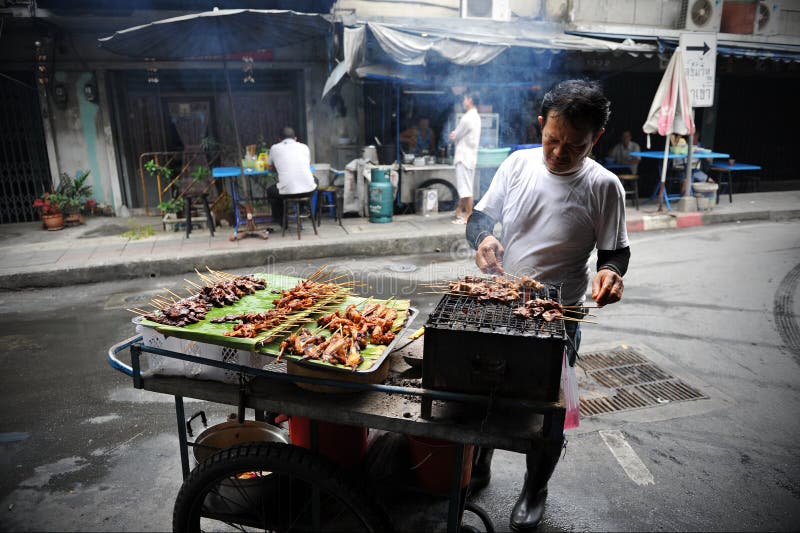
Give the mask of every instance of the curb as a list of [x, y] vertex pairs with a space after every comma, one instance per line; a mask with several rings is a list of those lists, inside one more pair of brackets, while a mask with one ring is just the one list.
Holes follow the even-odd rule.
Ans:
[[227, 250], [209, 251], [205, 253], [182, 257], [158, 259], [147, 259], [54, 269], [30, 270], [26, 272], [0, 275], [0, 290], [11, 290], [53, 287], [148, 277], [152, 278], [182, 274], [198, 269], [203, 270], [209, 265], [221, 270], [264, 266], [281, 262], [316, 259], [330, 257], [348, 257], [430, 253], [455, 251], [466, 245], [463, 235], [459, 233], [422, 236], [405, 236], [377, 241], [368, 235], [346, 240], [321, 244], [289, 246], [275, 249], [231, 251]]
[[789, 209], [779, 211], [761, 210], [731, 213], [719, 212], [696, 212], [649, 215], [642, 215], [641, 219], [627, 221], [627, 229], [628, 233], [644, 231], [683, 228], [717, 224], [760, 220], [783, 221], [800, 218], [800, 209]]
[[[278, 263], [313, 259], [394, 255], [444, 252], [461, 253], [466, 246], [463, 232], [443, 231], [433, 235], [415, 235], [407, 233], [390, 238], [367, 234], [349, 235], [345, 238], [321, 243], [296, 242], [277, 248], [254, 250], [210, 250], [178, 257], [119, 261], [72, 267], [31, 269], [25, 272], [0, 274], [0, 290], [55, 287], [140, 278], [178, 275], [211, 265], [219, 269], [256, 268]], [[774, 211], [764, 210], [731, 213], [727, 212], [698, 212], [645, 215], [627, 222], [628, 232], [674, 229], [706, 225], [760, 220], [783, 221], [800, 218], [800, 208]]]

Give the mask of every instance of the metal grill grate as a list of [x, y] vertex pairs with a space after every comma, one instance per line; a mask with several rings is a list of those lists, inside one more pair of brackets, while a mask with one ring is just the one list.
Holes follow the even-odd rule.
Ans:
[[620, 349], [604, 352], [594, 352], [580, 356], [577, 364], [590, 378], [603, 387], [611, 388], [612, 394], [602, 397], [580, 398], [580, 416], [590, 416], [606, 413], [663, 405], [674, 402], [708, 398], [704, 394], [676, 378], [646, 359], [634, 350], [628, 349]]
[[562, 320], [547, 322], [540, 318], [525, 318], [513, 313], [514, 308], [533, 298], [548, 298], [560, 302], [560, 288], [553, 286], [546, 286], [540, 290], [527, 289], [523, 291], [521, 301], [511, 303], [481, 302], [475, 297], [449, 294], [444, 295], [435, 309], [428, 318], [427, 326], [476, 331], [489, 331], [501, 334], [564, 338], [565, 334]]

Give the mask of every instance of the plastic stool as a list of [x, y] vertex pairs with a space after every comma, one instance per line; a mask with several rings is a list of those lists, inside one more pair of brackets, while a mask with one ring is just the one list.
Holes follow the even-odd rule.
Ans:
[[337, 223], [341, 226], [342, 224], [341, 215], [343, 198], [340, 189], [334, 186], [322, 187], [318, 189], [320, 196], [317, 201], [315, 217], [317, 225], [321, 225], [321, 217], [323, 209], [328, 209]]
[[[315, 195], [316, 191], [297, 195], [283, 196], [283, 222], [282, 220], [283, 231], [282, 235], [284, 235], [288, 227], [289, 208], [294, 207], [297, 227], [298, 240], [301, 240], [302, 219], [310, 219], [315, 235], [318, 235], [315, 220], [312, 199]], [[307, 208], [308, 214], [304, 214], [303, 207]]]
[[626, 200], [630, 195], [632, 198], [632, 202], [636, 210], [639, 210], [639, 204], [638, 199], [639, 195], [638, 190], [638, 182], [639, 176], [635, 174], [619, 174], [618, 177], [622, 182], [625, 193]]

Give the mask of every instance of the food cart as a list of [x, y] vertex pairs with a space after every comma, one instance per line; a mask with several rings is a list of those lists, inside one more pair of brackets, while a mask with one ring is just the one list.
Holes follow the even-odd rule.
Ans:
[[[319, 455], [319, 421], [372, 428], [415, 436], [447, 440], [455, 443], [449, 484], [448, 531], [459, 531], [465, 506], [480, 515], [490, 532], [492, 527], [481, 510], [467, 504], [468, 488], [464, 474], [466, 446], [473, 444], [524, 453], [543, 443], [559, 441], [563, 432], [565, 411], [562, 399], [539, 401], [528, 398], [504, 398], [492, 394], [464, 393], [414, 386], [391, 384], [401, 362], [402, 350], [394, 350], [394, 344], [387, 346], [364, 373], [334, 369], [297, 373], [297, 366], [312, 367], [296, 357], [287, 364], [273, 362], [265, 365], [221, 355], [211, 356], [201, 350], [166, 349], [164, 342], [146, 342], [146, 331], [111, 346], [107, 358], [113, 368], [131, 377], [135, 388], [174, 396], [180, 457], [184, 482], [176, 499], [173, 527], [175, 531], [207, 529], [224, 524], [273, 530], [309, 530], [388, 531], [392, 526], [381, 504], [363, 488], [367, 480], [354, 477]], [[200, 437], [190, 442], [192, 417], [187, 421], [183, 399], [187, 397], [238, 407], [238, 424], [244, 424], [245, 408], [254, 409], [256, 413], [274, 412], [310, 418], [310, 450], [279, 442], [245, 442], [199, 457], [196, 450], [210, 447]], [[224, 374], [223, 382], [191, 378], [184, 375], [153, 375], [144, 371], [146, 357], [154, 357], [213, 369]], [[414, 308], [408, 308], [393, 344], [408, 333], [416, 315]], [[189, 447], [202, 461], [190, 472]], [[323, 394], [321, 386], [353, 394]], [[130, 363], [123, 362], [120, 355], [129, 351]], [[420, 351], [418, 342], [406, 349]], [[209, 526], [209, 519], [219, 523]]]

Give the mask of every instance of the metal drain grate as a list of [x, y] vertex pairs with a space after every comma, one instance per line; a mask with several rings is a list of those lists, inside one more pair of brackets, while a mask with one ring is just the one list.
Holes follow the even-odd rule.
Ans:
[[600, 397], [580, 397], [580, 416], [590, 416], [606, 413], [656, 406], [674, 402], [708, 398], [704, 394], [664, 371], [632, 349], [618, 349], [605, 352], [595, 352], [581, 355], [576, 364], [597, 384], [611, 393]]

